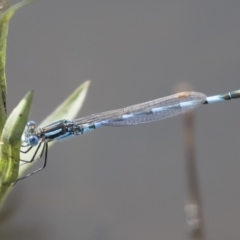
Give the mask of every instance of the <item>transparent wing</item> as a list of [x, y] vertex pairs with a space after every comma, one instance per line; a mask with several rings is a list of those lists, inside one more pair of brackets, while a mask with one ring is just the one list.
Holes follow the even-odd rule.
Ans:
[[120, 109], [95, 114], [75, 120], [74, 119], [74, 123], [80, 126], [80, 125], [89, 124], [89, 125], [93, 124], [101, 126], [120, 126], [135, 125], [150, 122], [156, 121], [175, 116], [193, 109], [205, 102], [207, 96], [205, 94], [197, 92], [182, 92], [169, 96], [151, 101], [135, 105]]

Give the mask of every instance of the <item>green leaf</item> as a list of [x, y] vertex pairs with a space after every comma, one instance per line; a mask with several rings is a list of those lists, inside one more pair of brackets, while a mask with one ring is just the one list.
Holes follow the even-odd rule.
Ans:
[[1, 138], [0, 147], [0, 178], [1, 182], [0, 191], [0, 201], [1, 203], [5, 194], [9, 189], [9, 186], [17, 180], [18, 176], [20, 157], [21, 136], [28, 120], [28, 117], [32, 102], [33, 96], [33, 92], [28, 92], [25, 96], [20, 102], [17, 107], [13, 110], [6, 122], [4, 126]]
[[33, 0], [25, 0], [21, 2], [12, 6], [5, 11], [5, 12], [0, 15], [0, 134], [1, 134], [3, 126], [5, 122], [7, 117], [6, 104], [6, 97], [7, 91], [6, 76], [5, 72], [6, 54], [6, 42], [7, 38], [9, 21], [18, 9], [19, 9], [23, 6], [31, 2], [33, 2]]
[[14, 109], [5, 123], [1, 137], [0, 148], [0, 203], [2, 204], [7, 192], [13, 188], [8, 187], [17, 180], [18, 176], [19, 168], [20, 156], [21, 136], [28, 120], [28, 117], [32, 102], [33, 96], [33, 92], [28, 92], [25, 96], [20, 102], [16, 108]]
[[74, 119], [78, 114], [82, 106], [86, 96], [90, 83], [90, 81], [87, 81], [82, 84], [60, 105], [38, 126], [40, 127], [45, 126], [48, 124], [58, 120], [65, 119]]
[[[82, 106], [86, 96], [90, 83], [90, 81], [86, 81], [86, 82], [79, 86], [62, 104], [57, 107], [55, 111], [54, 111], [38, 126], [40, 127], [48, 125], [48, 124], [58, 120], [65, 119], [73, 119], [76, 117], [80, 110]], [[25, 175], [26, 170], [27, 171], [31, 164], [25, 164], [20, 168], [19, 175], [21, 176]], [[32, 151], [29, 152], [24, 154], [19, 154], [21, 155], [21, 159], [31, 159], [32, 153]], [[53, 145], [56, 142], [54, 141], [50, 143], [49, 142], [49, 147]], [[38, 155], [35, 157], [37, 158], [40, 156]], [[40, 153], [42, 151], [39, 151], [39, 155]]]

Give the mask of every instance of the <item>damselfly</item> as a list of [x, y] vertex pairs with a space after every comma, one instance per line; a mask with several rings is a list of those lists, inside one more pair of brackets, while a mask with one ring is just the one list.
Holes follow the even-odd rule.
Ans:
[[47, 163], [48, 143], [52, 141], [59, 140], [78, 135], [81, 135], [103, 126], [112, 126], [117, 127], [135, 125], [156, 121], [168, 118], [187, 112], [194, 109], [202, 104], [208, 104], [238, 98], [240, 98], [240, 90], [237, 90], [224, 94], [207, 97], [205, 94], [198, 92], [182, 92], [162, 98], [139, 104], [120, 109], [95, 114], [75, 120], [68, 120], [66, 119], [57, 121], [41, 128], [36, 128], [36, 123], [32, 121], [29, 121], [26, 126], [22, 138], [22, 153], [28, 153], [31, 149], [33, 152], [32, 157], [28, 160], [20, 160], [24, 163], [29, 163], [34, 161], [39, 154], [41, 158], [44, 154], [44, 163], [42, 167], [27, 175], [18, 179], [20, 180], [36, 173], [45, 168]]

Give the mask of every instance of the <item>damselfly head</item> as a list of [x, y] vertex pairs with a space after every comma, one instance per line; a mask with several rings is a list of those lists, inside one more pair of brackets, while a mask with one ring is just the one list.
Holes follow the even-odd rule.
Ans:
[[22, 140], [22, 144], [27, 144], [31, 146], [36, 146], [39, 142], [39, 138], [36, 133], [36, 123], [33, 121], [29, 121], [26, 125], [26, 126], [21, 139]]

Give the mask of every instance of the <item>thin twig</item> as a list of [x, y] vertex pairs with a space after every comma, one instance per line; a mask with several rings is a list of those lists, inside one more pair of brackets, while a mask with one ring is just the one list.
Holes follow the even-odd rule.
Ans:
[[185, 209], [186, 221], [188, 226], [189, 238], [192, 240], [205, 240], [204, 233], [204, 229], [202, 209], [200, 190], [198, 180], [197, 168], [196, 164], [195, 153], [195, 145], [194, 122], [194, 117], [192, 112], [184, 114], [183, 121], [184, 129], [183, 127], [185, 157], [186, 179], [186, 189], [187, 187], [186, 200]]

